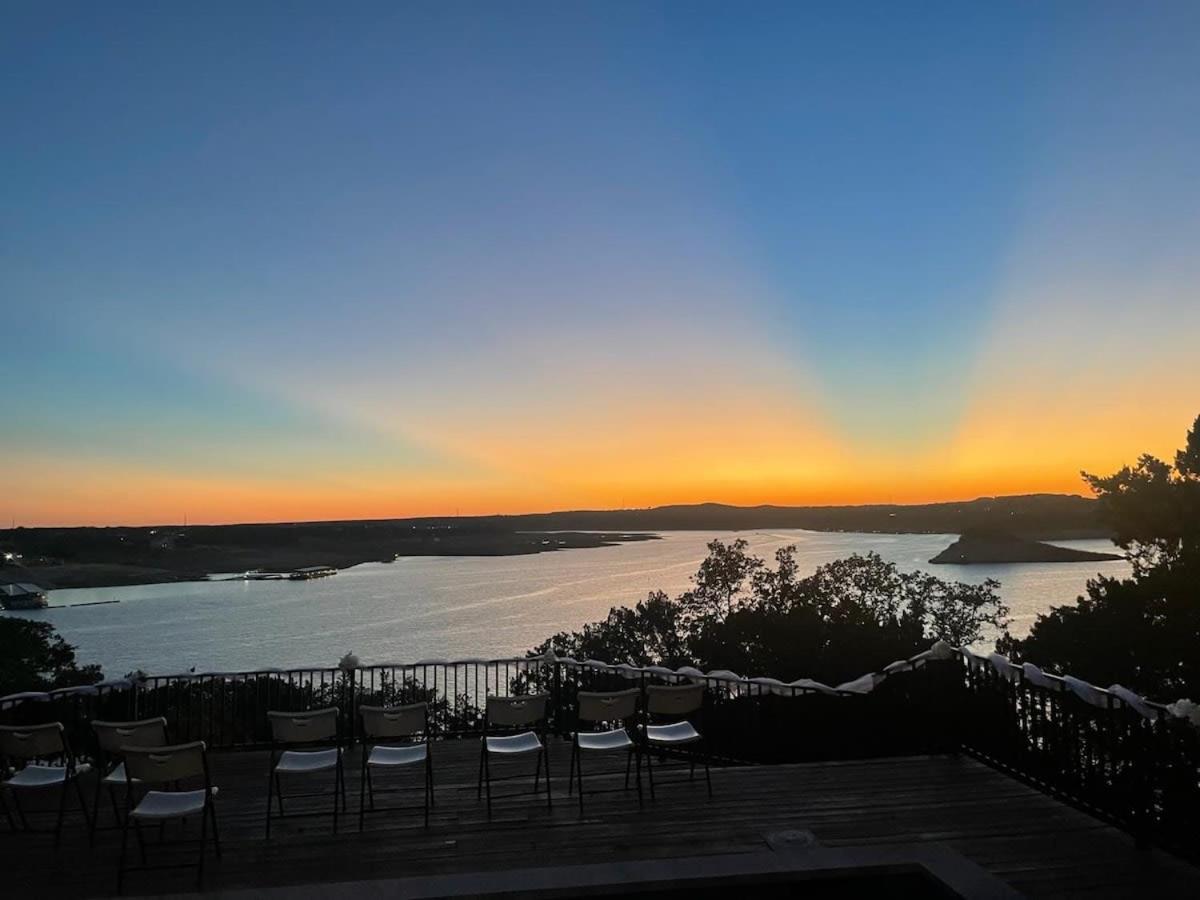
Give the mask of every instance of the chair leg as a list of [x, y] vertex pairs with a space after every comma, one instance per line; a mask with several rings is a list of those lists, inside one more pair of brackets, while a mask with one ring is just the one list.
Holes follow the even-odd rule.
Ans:
[[335, 782], [333, 788], [333, 833], [337, 835], [338, 829], [338, 818], [340, 801], [339, 798], [341, 783], [341, 767], [339, 762], [335, 769]]
[[582, 774], [582, 754], [580, 753], [576, 763], [576, 771], [578, 794], [578, 802], [580, 815], [582, 818], [584, 811], [584, 796]]
[[649, 784], [650, 797], [652, 801], [655, 799], [655, 786], [653, 774], [653, 752], [647, 747], [645, 754], [646, 767]]
[[430, 807], [436, 807], [436, 801], [434, 789], [434, 776], [432, 758], [427, 748], [427, 768], [429, 785]]
[[431, 772], [427, 756], [425, 769], [424, 814], [424, 826], [428, 829], [429, 821], [429, 814], [431, 802], [432, 789]]
[[568, 782], [568, 796], [571, 796], [574, 792], [575, 771], [576, 767], [578, 752], [578, 746], [573, 742], [570, 760]]
[[548, 809], [552, 809], [552, 802], [551, 781], [549, 759], [549, 748], [547, 744], [542, 750], [545, 769], [546, 784], [547, 802]]
[[15, 833], [17, 830], [16, 824], [9, 809], [6, 797], [7, 791], [0, 789], [0, 809], [2, 809], [11, 832]]
[[23, 806], [20, 799], [20, 792], [15, 790], [12, 793], [13, 803], [17, 812], [18, 818], [21, 824], [21, 830], [28, 832], [30, 828]]
[[478, 775], [477, 790], [477, 803], [482, 797], [486, 749], [486, 738], [481, 741], [481, 751]]
[[115, 823], [119, 825], [122, 819], [122, 817], [115, 788], [110, 786], [109, 791], [110, 802], [113, 811]]
[[130, 829], [130, 818], [127, 814], [124, 818], [122, 826], [122, 839], [118, 865], [117, 886], [117, 894], [122, 892], [129, 831]]
[[104, 779], [101, 771], [98, 767], [97, 771], [96, 784], [94, 794], [92, 818], [89, 830], [89, 845], [94, 846], [96, 828], [97, 828], [99, 816], [99, 810]]
[[95, 822], [92, 816], [89, 812], [82, 785], [79, 780], [78, 775], [74, 779], [77, 796], [84, 819], [88, 827], [90, 835], [95, 833]]
[[207, 806], [208, 812], [211, 819], [211, 823], [214, 847], [215, 853], [218, 859], [221, 857], [221, 846], [219, 836], [215, 806], [215, 801], [210, 795]]
[[490, 820], [492, 812], [492, 799], [490, 789], [490, 762], [485, 747], [483, 761], [483, 779], [486, 792], [487, 808], [487, 813]]
[[273, 772], [268, 775], [268, 792], [267, 805], [266, 828], [266, 839], [270, 840], [271, 826], [271, 821], [276, 781], [276, 776]]
[[630, 752], [635, 759], [636, 776], [636, 785], [638, 797], [639, 807], [643, 805], [643, 794], [641, 772], [641, 761], [642, 757], [641, 753], [637, 748], [633, 748]]
[[707, 787], [707, 792], [710, 799], [713, 796], [710, 772], [710, 760], [711, 756], [707, 746], [705, 744], [703, 761], [705, 774], [705, 778]]
[[147, 866], [147, 860], [144, 836], [141, 827], [140, 822], [135, 818], [133, 822], [134, 826], [135, 836], [137, 840], [139, 848], [140, 861], [143, 866]]
[[[361, 833], [364, 827], [366, 796], [368, 787], [369, 771], [365, 761], [366, 754], [364, 748], [364, 762], [361, 769], [360, 780], [360, 803], [358, 829]], [[373, 795], [372, 797], [372, 810], [373, 808]]]
[[68, 779], [64, 777], [60, 789], [60, 798], [54, 835], [54, 846], [57, 850], [60, 844], [62, 827], [64, 818], [68, 786]]
[[632, 756], [632, 749], [627, 754], [627, 762], [624, 781], [624, 789], [628, 790], [633, 759]]
[[197, 887], [202, 886], [205, 860], [205, 851], [207, 838], [208, 820], [207, 809], [203, 809], [201, 813], [201, 830], [199, 850], [199, 857], [197, 869]]

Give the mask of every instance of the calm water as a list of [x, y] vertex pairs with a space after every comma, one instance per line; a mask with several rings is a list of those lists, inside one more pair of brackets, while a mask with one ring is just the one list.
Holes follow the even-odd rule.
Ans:
[[[1096, 572], [1118, 575], [1129, 571], [1126, 562], [976, 566], [929, 566], [926, 561], [949, 544], [954, 535], [886, 535], [773, 531], [739, 533], [667, 532], [657, 541], [511, 557], [412, 557], [389, 564], [367, 564], [310, 582], [211, 582], [54, 591], [50, 594], [51, 609], [24, 615], [52, 622], [79, 650], [80, 660], [101, 663], [109, 676], [139, 668], [154, 673], [229, 670], [335, 664], [344, 653], [352, 650], [366, 663], [436, 658], [494, 657], [520, 654], [554, 633], [603, 617], [613, 605], [630, 605], [656, 588], [675, 594], [685, 589], [711, 538], [747, 538], [755, 555], [770, 559], [778, 547], [796, 544], [802, 572], [854, 552], [874, 551], [908, 569], [925, 568], [943, 578], [977, 582], [991, 576], [1001, 581], [1001, 595], [1012, 610], [1013, 632], [1025, 635], [1037, 613], [1073, 601]], [[1106, 540], [1061, 542], [1081, 549], [1112, 550]], [[71, 608], [66, 606], [100, 600], [121, 600], [119, 604]]]

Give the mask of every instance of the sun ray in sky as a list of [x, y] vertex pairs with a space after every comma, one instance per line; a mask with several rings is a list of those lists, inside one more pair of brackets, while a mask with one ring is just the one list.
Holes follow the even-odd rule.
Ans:
[[5, 201], [0, 207], [0, 517], [41, 524], [308, 519], [503, 512], [705, 501], [794, 504], [925, 501], [1045, 490], [1083, 492], [1078, 469], [1109, 470], [1149, 447], [1169, 452], [1199, 408], [1200, 9], [1166, 3], [1152, 16], [1122, 4], [894, 8], [890, 3], [825, 11], [785, 4], [539, 4], [361, 5], [342, 11], [214, 4], [202, 9], [11, 5], [0, 13], [0, 96], [11, 123], [0, 149]]

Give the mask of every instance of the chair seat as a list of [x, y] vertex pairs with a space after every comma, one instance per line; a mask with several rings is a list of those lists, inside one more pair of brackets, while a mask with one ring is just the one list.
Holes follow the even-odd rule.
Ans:
[[684, 720], [666, 725], [649, 725], [646, 729], [647, 740], [651, 743], [666, 744], [680, 744], [692, 742], [699, 740], [701, 736], [689, 721]]
[[372, 748], [367, 760], [367, 765], [372, 766], [391, 767], [408, 765], [425, 761], [428, 754], [427, 744], [422, 743], [404, 746], [376, 746]]
[[281, 773], [303, 774], [326, 771], [336, 767], [341, 753], [340, 747], [325, 750], [309, 751], [283, 751], [275, 767], [275, 771]]
[[609, 731], [599, 732], [580, 732], [577, 737], [577, 742], [580, 749], [585, 750], [594, 750], [598, 751], [624, 749], [634, 747], [633, 743], [625, 729], [620, 728]]
[[[67, 770], [65, 766], [27, 765], [2, 784], [12, 788], [22, 788], [31, 789], [47, 787], [61, 784], [67, 779]], [[90, 764], [82, 763], [75, 768], [75, 774], [80, 775], [90, 770]]]
[[[120, 763], [104, 777], [103, 782], [106, 785], [114, 786], [126, 784], [126, 775], [124, 763]], [[134, 778], [131, 781], [136, 784], [142, 783], [140, 779]]]
[[489, 753], [510, 754], [516, 754], [540, 750], [542, 745], [536, 733], [532, 732], [526, 732], [515, 735], [497, 736], [490, 735], [486, 737], [486, 748]]
[[[132, 812], [131, 817], [139, 819], [163, 819], [178, 818], [198, 814], [203, 810], [205, 802], [205, 791], [202, 789], [190, 791], [148, 791]], [[219, 792], [216, 786], [211, 788], [213, 797]]]

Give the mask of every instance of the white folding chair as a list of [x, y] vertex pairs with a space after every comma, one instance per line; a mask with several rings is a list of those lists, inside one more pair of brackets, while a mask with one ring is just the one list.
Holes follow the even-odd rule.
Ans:
[[484, 733], [482, 740], [477, 801], [486, 787], [488, 815], [491, 816], [492, 794], [491, 757], [511, 758], [531, 753], [537, 753], [533, 794], [537, 794], [543, 764], [545, 768], [547, 806], [552, 807], [548, 752], [544, 740], [548, 694], [510, 697], [486, 697]]
[[54, 836], [55, 848], [60, 843], [69, 783], [73, 785], [90, 833], [91, 821], [78, 776], [91, 770], [87, 763], [77, 763], [61, 723], [55, 722], [40, 725], [24, 726], [0, 726], [0, 801], [11, 830], [17, 829], [5, 797], [11, 795], [23, 830], [31, 831], [20, 797], [23, 792], [58, 789], [60, 793]]
[[168, 742], [166, 718], [159, 718], [126, 722], [92, 721], [92, 727], [97, 740], [97, 760], [98, 776], [96, 781], [91, 823], [91, 838], [93, 842], [98, 822], [102, 790], [107, 788], [117, 826], [122, 822], [117, 797], [118, 791], [126, 791], [127, 781], [121, 747], [129, 745], [143, 747], [166, 746]]
[[[334, 785], [333, 832], [337, 833], [339, 808], [344, 811], [346, 807], [342, 748], [339, 739], [337, 708], [332, 707], [306, 712], [267, 711], [272, 732], [266, 829], [266, 837], [270, 838], [273, 799], [278, 803], [278, 816], [284, 817], [284, 810], [281, 776], [298, 777], [318, 775], [327, 772], [334, 772]], [[289, 747], [305, 747], [312, 748], [316, 746], [322, 749], [283, 749]]]
[[359, 831], [363, 829], [367, 797], [372, 812], [376, 811], [374, 787], [370, 770], [390, 771], [422, 764], [424, 773], [424, 822], [428, 827], [430, 807], [434, 804], [432, 755], [429, 744], [428, 703], [421, 702], [402, 706], [386, 707], [363, 705], [359, 707], [363, 730], [362, 771], [360, 781], [360, 802]]
[[[691, 720], [702, 715], [705, 688], [702, 683], [680, 686], [647, 685], [646, 690], [646, 709], [645, 742], [647, 754], [646, 762], [651, 799], [655, 797], [652, 755], [657, 752], [662, 756], [665, 752], [684, 747], [695, 748], [689, 752], [689, 780], [694, 780], [697, 757], [703, 762], [708, 795], [712, 797], [712, 790], [707, 742]], [[653, 718], [675, 720], [662, 724], [652, 724]]]
[[[578, 786], [579, 811], [582, 816], [584, 799], [582, 761], [584, 753], [626, 751], [625, 786], [628, 790], [631, 766], [636, 762], [636, 781], [639, 805], [642, 801], [641, 754], [638, 745], [629, 735], [629, 726], [635, 727], [641, 693], [637, 687], [617, 692], [577, 692], [577, 727], [572, 736], [572, 750], [569, 780], [569, 794]], [[583, 723], [594, 726], [598, 724], [614, 726], [606, 729], [583, 731]]]
[[[201, 740], [180, 745], [142, 747], [127, 745], [120, 747], [126, 779], [127, 807], [122, 829], [122, 841], [118, 867], [118, 893], [123, 890], [125, 872], [190, 867], [191, 863], [150, 866], [147, 861], [146, 845], [142, 831], [142, 823], [154, 823], [162, 827], [169, 821], [199, 816], [201, 825], [197, 866], [197, 886], [202, 884], [210, 822], [216, 856], [221, 855], [214, 800], [219, 790], [211, 783], [205, 744]], [[127, 868], [125, 863], [129, 831], [132, 824], [138, 842], [141, 864], [137, 869]], [[139, 799], [137, 791], [152, 785], [165, 789], [146, 789]]]

